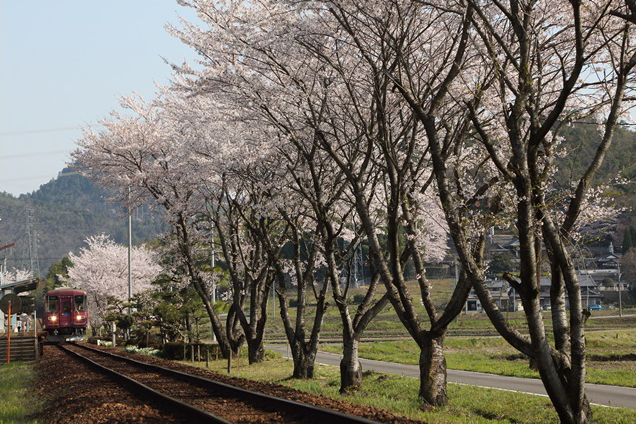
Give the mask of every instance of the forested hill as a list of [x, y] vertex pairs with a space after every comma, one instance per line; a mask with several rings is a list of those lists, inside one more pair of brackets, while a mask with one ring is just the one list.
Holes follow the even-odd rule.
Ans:
[[[633, 126], [618, 125], [612, 145], [599, 172], [594, 180], [593, 185], [603, 185], [607, 186], [605, 193], [613, 198], [616, 206], [625, 210], [620, 217], [617, 228], [612, 236], [615, 247], [622, 243], [624, 228], [631, 226], [636, 226], [636, 133]], [[587, 124], [577, 124], [561, 130], [561, 136], [565, 137], [563, 143], [567, 153], [557, 161], [558, 170], [557, 179], [562, 186], [570, 186], [572, 181], [580, 178], [584, 170], [591, 162], [596, 152], [596, 148], [601, 140], [597, 125]], [[629, 180], [628, 184], [613, 184], [618, 177]]]
[[[596, 147], [600, 142], [600, 134], [596, 125], [586, 124], [579, 124], [561, 129], [561, 134], [564, 138], [564, 144], [567, 154], [558, 160], [559, 175], [559, 183], [568, 184], [570, 179], [580, 177], [583, 171], [591, 162], [596, 152]], [[636, 180], [636, 131], [628, 129], [628, 125], [619, 125], [615, 134], [612, 145], [602, 166], [595, 179], [594, 184], [608, 184], [614, 179], [621, 177], [631, 180]], [[615, 190], [612, 194], [616, 196], [618, 201], [622, 206], [631, 207], [635, 206], [636, 183], [631, 184], [614, 186]]]
[[[59, 261], [71, 251], [78, 251], [87, 237], [101, 233], [109, 234], [118, 243], [127, 243], [127, 214], [119, 204], [108, 202], [106, 193], [86, 178], [76, 174], [55, 179], [43, 185], [35, 192], [17, 197], [4, 193], [0, 193], [0, 246], [16, 242], [15, 247], [0, 252], [0, 261], [6, 256], [8, 268], [15, 267], [30, 269], [32, 261], [35, 269], [39, 264], [40, 275], [45, 275], [50, 265]], [[132, 238], [134, 244], [154, 238], [163, 231], [164, 225], [158, 212], [152, 212], [146, 207], [133, 212]]]

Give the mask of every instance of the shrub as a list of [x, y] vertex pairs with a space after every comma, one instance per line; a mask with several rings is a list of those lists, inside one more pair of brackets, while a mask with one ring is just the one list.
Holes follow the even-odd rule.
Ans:
[[125, 352], [140, 354], [152, 356], [158, 356], [161, 352], [160, 350], [152, 348], [146, 347], [141, 347], [133, 345], [127, 345], [124, 349]]
[[278, 352], [270, 350], [265, 350], [264, 355], [264, 359], [266, 360], [277, 359], [282, 358], [282, 354]]
[[351, 303], [357, 305], [362, 304], [363, 300], [364, 302], [365, 294], [361, 293], [360, 293], [354, 295]]

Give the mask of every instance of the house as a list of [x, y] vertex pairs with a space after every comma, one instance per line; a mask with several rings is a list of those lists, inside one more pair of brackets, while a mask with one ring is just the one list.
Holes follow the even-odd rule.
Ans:
[[[599, 292], [598, 285], [590, 275], [578, 273], [577, 274], [578, 281], [581, 288], [581, 294], [583, 305], [586, 309], [594, 305], [600, 305], [603, 295]], [[541, 277], [540, 301], [542, 309], [547, 310], [551, 309], [550, 290], [552, 281], [550, 275]], [[565, 304], [567, 309], [569, 309], [569, 301], [566, 288]]]
[[[510, 301], [509, 294], [510, 287], [507, 281], [500, 279], [493, 280], [487, 280], [486, 282], [488, 289], [498, 308], [502, 310], [508, 310]], [[483, 310], [482, 306], [474, 290], [471, 290], [465, 306], [465, 312], [482, 312]]]
[[[498, 308], [503, 311], [518, 311], [523, 309], [518, 293], [504, 280], [491, 280], [486, 282], [489, 292]], [[581, 295], [584, 307], [587, 308], [594, 305], [600, 305], [603, 294], [599, 292], [598, 284], [588, 275], [577, 273], [578, 280], [581, 287]], [[547, 310], [551, 308], [550, 292], [551, 284], [551, 279], [548, 275], [541, 277], [540, 304], [542, 309]], [[471, 290], [465, 306], [466, 312], [482, 312], [483, 308], [474, 290]], [[569, 300], [566, 292], [565, 305], [569, 310]]]

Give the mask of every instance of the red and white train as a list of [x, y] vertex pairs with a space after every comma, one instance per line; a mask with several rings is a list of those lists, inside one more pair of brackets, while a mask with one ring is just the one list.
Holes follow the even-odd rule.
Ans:
[[86, 291], [67, 288], [62, 288], [46, 292], [45, 301], [44, 328], [50, 336], [65, 340], [81, 337], [85, 334], [88, 320], [88, 312], [87, 293]]

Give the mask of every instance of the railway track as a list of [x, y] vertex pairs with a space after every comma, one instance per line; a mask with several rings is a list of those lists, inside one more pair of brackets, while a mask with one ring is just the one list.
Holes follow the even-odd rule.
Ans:
[[168, 410], [172, 411], [179, 416], [185, 416], [192, 422], [219, 423], [315, 423], [370, 424], [375, 422], [364, 418], [348, 415], [335, 411], [256, 392], [232, 386], [202, 377], [142, 362], [78, 344], [59, 345], [65, 352], [86, 362], [93, 368], [135, 388], [136, 392], [156, 400]]

